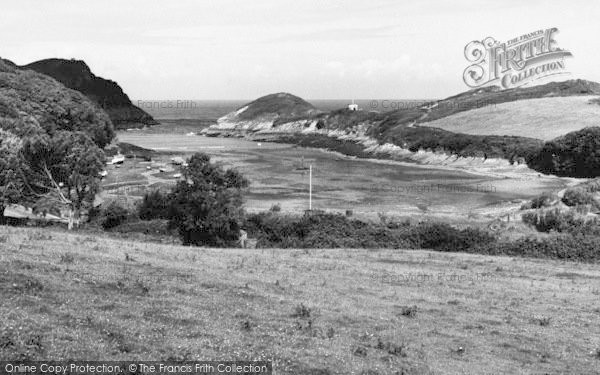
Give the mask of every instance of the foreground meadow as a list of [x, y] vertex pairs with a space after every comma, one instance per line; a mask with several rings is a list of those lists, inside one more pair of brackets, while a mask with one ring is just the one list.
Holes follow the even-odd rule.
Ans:
[[596, 373], [600, 367], [600, 265], [542, 260], [419, 251], [349, 249], [345, 250], [260, 250], [195, 248], [120, 240], [48, 229], [0, 227], [0, 359], [171, 360], [229, 360], [270, 359], [277, 374], [434, 374]]

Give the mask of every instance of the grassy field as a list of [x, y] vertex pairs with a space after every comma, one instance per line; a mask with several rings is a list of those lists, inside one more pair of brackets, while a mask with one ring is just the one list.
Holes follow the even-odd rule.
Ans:
[[417, 251], [385, 250], [255, 250], [194, 248], [125, 241], [48, 229], [0, 227], [0, 359], [166, 360], [171, 359], [272, 359], [277, 374], [438, 374], [595, 373], [600, 367], [600, 265]]
[[453, 132], [477, 135], [508, 135], [528, 137], [549, 140], [573, 131], [592, 126], [599, 126], [600, 110], [598, 103], [589, 103], [597, 96], [575, 96], [573, 97], [561, 97], [530, 99], [491, 105], [455, 114], [435, 121], [420, 123], [421, 126], [437, 127]]

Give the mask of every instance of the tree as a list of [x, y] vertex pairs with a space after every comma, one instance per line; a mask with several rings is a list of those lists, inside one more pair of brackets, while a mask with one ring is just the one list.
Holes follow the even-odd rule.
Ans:
[[541, 150], [527, 162], [531, 167], [541, 172], [563, 176], [589, 178], [600, 176], [600, 127], [589, 127], [578, 131], [572, 132], [560, 137], [545, 143]]
[[0, 129], [0, 218], [3, 222], [3, 213], [5, 205], [17, 202], [22, 195], [23, 187], [18, 176], [18, 172], [21, 162], [19, 155], [22, 145], [21, 139], [10, 132]]
[[[49, 199], [69, 207], [71, 218], [79, 216], [79, 211], [87, 204], [91, 204], [99, 188], [99, 174], [103, 167], [104, 154], [90, 138], [87, 134], [80, 132], [57, 131], [52, 138], [46, 134], [40, 134], [29, 137], [24, 141], [18, 155], [21, 162], [14, 174], [19, 182], [21, 201], [35, 201], [41, 199]], [[72, 219], [68, 225], [72, 227]]]
[[56, 136], [52, 138], [52, 148], [55, 156], [60, 156], [60, 161], [52, 166], [51, 171], [52, 175], [60, 180], [66, 189], [66, 196], [73, 204], [74, 209], [78, 211], [87, 203], [92, 203], [99, 188], [99, 175], [104, 167], [104, 153], [94, 143], [89, 136], [82, 132], [59, 132]]
[[243, 216], [241, 189], [248, 186], [248, 181], [236, 171], [227, 171], [210, 163], [210, 157], [205, 154], [197, 153], [190, 158], [183, 174], [185, 179], [177, 184], [170, 196], [170, 226], [176, 228], [183, 243], [187, 245], [233, 246], [238, 239], [240, 226]]

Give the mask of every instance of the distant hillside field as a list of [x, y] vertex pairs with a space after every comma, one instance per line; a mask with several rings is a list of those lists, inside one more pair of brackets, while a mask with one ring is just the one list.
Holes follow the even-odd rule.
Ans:
[[600, 105], [598, 101], [598, 96], [571, 96], [569, 97], [557, 97], [529, 99], [490, 105], [464, 112], [460, 112], [434, 121], [421, 123], [420, 126], [434, 127], [457, 133], [463, 133], [475, 135], [505, 135], [535, 138], [543, 140], [550, 140], [570, 132], [593, 126], [600, 126]]

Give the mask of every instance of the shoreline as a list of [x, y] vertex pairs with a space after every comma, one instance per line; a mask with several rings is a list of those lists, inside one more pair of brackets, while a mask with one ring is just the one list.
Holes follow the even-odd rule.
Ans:
[[[378, 142], [375, 140], [364, 137], [352, 139], [352, 136], [346, 135], [342, 138], [320, 133], [304, 134], [269, 132], [253, 132], [253, 133], [212, 129], [211, 135], [207, 135], [204, 129], [202, 136], [220, 138], [237, 138], [255, 142], [264, 142], [284, 144], [309, 149], [317, 150], [348, 159], [365, 161], [379, 164], [394, 165], [451, 171], [462, 172], [477, 176], [498, 179], [521, 179], [527, 181], [541, 179], [553, 181], [565, 181], [565, 186], [571, 186], [589, 180], [584, 178], [562, 177], [554, 175], [546, 175], [531, 169], [524, 164], [514, 165], [503, 159], [488, 159], [492, 160], [499, 160], [508, 164], [502, 167], [490, 165], [487, 170], [481, 170], [486, 161], [480, 158], [469, 158], [422, 150], [415, 152], [403, 149], [396, 145], [386, 144], [379, 146], [400, 149], [402, 153], [409, 153], [416, 158], [417, 154], [434, 159], [432, 163], [424, 163], [414, 159], [411, 160], [411, 155], [405, 154], [407, 160], [396, 160], [391, 153], [368, 151], [369, 147], [365, 147], [364, 142]], [[309, 136], [327, 138], [339, 142], [351, 142], [358, 146], [364, 148], [362, 152], [370, 156], [353, 155], [334, 148], [315, 147], [289, 141], [292, 137]], [[482, 163], [480, 167], [466, 164], [459, 165], [460, 161], [467, 163], [471, 161]], [[442, 162], [434, 163], [443, 158], [443, 160], [456, 159], [447, 163]], [[377, 157], [377, 155], [388, 156], [390, 157]], [[405, 155], [396, 155], [400, 157]]]
[[[348, 155], [340, 151], [277, 141], [272, 138], [233, 135], [227, 136], [195, 138], [184, 134], [172, 134], [166, 137], [140, 131], [118, 133], [121, 139], [138, 145], [149, 148], [171, 149], [180, 154], [190, 154], [196, 151], [207, 152], [211, 155], [228, 163], [240, 153], [250, 155], [247, 162], [243, 157], [240, 165], [245, 165], [249, 173], [255, 173], [255, 192], [247, 197], [252, 203], [247, 207], [250, 211], [267, 210], [275, 203], [281, 203], [283, 211], [295, 212], [303, 206], [303, 198], [292, 187], [304, 181], [293, 173], [287, 176], [285, 181], [272, 186], [270, 174], [262, 175], [261, 168], [271, 166], [282, 172], [290, 162], [290, 156], [297, 148], [299, 154], [319, 154], [332, 162], [350, 163], [361, 162], [355, 166], [362, 171], [383, 168], [400, 172], [406, 168], [412, 169], [414, 177], [391, 178], [375, 173], [370, 184], [395, 187], [402, 190], [396, 192], [384, 190], [375, 193], [359, 188], [355, 178], [339, 176], [316, 180], [326, 189], [318, 189], [323, 195], [314, 199], [323, 207], [343, 213], [352, 203], [357, 206], [353, 209], [355, 214], [376, 220], [378, 211], [393, 216], [410, 216], [416, 218], [434, 217], [444, 220], [453, 218], [461, 222], [467, 221], [488, 222], [508, 213], [515, 213], [523, 202], [543, 192], [558, 192], [578, 181], [554, 176], [538, 177], [532, 174], [518, 173], [503, 174], [496, 171], [483, 171], [441, 164], [420, 164], [415, 162]], [[448, 173], [462, 180], [457, 186], [468, 185], [474, 188], [478, 184], [493, 186], [493, 191], [483, 191], [481, 197], [470, 197], [469, 192], [458, 191], [453, 194], [443, 191], [411, 191], [413, 185], [426, 186], [454, 186], [453, 176], [446, 182], [437, 178]], [[208, 138], [214, 138], [216, 142], [223, 142], [227, 145], [217, 147], [203, 144], [213, 142]], [[186, 149], [182, 149], [178, 139], [185, 139]], [[196, 138], [201, 142], [200, 147], [191, 146]], [[258, 163], [256, 157], [262, 155], [268, 158]], [[285, 192], [280, 199], [275, 192]], [[331, 162], [327, 168], [335, 168]], [[239, 145], [229, 142], [244, 142]], [[467, 205], [461, 208], [465, 199]], [[374, 193], [378, 196], [372, 201]], [[464, 182], [473, 179], [473, 183]], [[327, 191], [336, 191], [333, 195]], [[173, 143], [173, 148], [166, 143]]]

